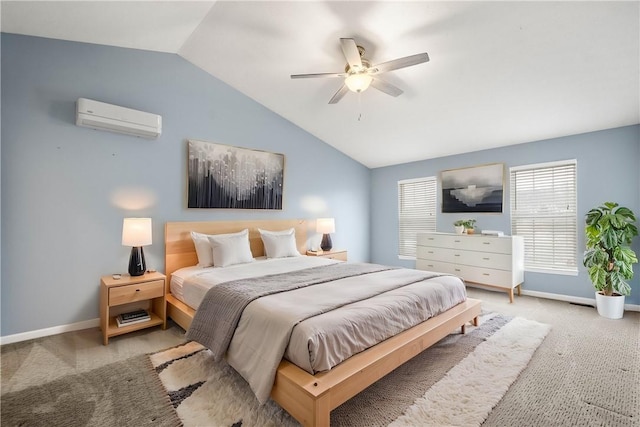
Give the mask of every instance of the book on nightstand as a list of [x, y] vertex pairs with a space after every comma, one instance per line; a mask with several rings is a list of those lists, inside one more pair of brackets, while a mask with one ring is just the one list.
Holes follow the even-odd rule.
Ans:
[[120, 315], [123, 320], [134, 320], [141, 317], [149, 316], [148, 312], [144, 309], [140, 309], [132, 312], [123, 313]]
[[118, 327], [126, 326], [132, 324], [145, 322], [151, 319], [149, 313], [145, 310], [139, 310], [127, 313], [123, 313], [117, 316], [116, 320]]

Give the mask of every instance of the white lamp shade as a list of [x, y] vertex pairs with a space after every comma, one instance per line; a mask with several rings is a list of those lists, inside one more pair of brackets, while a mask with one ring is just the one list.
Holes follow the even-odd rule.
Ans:
[[318, 218], [316, 222], [316, 229], [317, 233], [326, 234], [334, 233], [335, 231], [335, 223], [334, 218]]
[[345, 83], [350, 90], [357, 93], [361, 92], [367, 89], [372, 81], [372, 77], [369, 74], [363, 73], [350, 74], [350, 75], [345, 78]]
[[122, 241], [122, 245], [125, 246], [138, 247], [152, 244], [152, 223], [151, 218], [125, 218], [123, 222]]

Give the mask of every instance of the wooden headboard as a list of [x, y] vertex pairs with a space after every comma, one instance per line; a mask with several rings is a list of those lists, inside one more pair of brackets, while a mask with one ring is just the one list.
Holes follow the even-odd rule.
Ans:
[[196, 265], [198, 261], [193, 242], [189, 232], [194, 231], [206, 234], [221, 234], [238, 232], [245, 229], [249, 229], [249, 240], [252, 253], [254, 257], [264, 256], [264, 247], [258, 229], [277, 231], [295, 228], [297, 250], [302, 254], [306, 254], [307, 244], [307, 230], [308, 224], [306, 220], [293, 219], [295, 220], [262, 220], [228, 221], [186, 222], [166, 222], [165, 227], [165, 272], [168, 284], [170, 282], [171, 274], [178, 269]]

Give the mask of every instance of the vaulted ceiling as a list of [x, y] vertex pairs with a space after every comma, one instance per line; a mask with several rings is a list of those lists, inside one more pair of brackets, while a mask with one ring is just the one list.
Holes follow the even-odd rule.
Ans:
[[[136, 1], [2, 1], [0, 12], [3, 32], [175, 53], [368, 167], [376, 167], [640, 123], [640, 2], [515, 2], [283, 1]], [[366, 50], [365, 57], [375, 64], [426, 51], [431, 61], [385, 73], [382, 78], [405, 92], [394, 98], [371, 87], [360, 94], [348, 92], [337, 105], [327, 103], [343, 82], [341, 78], [290, 79], [290, 74], [344, 72], [346, 61], [340, 45], [340, 38], [352, 38]]]

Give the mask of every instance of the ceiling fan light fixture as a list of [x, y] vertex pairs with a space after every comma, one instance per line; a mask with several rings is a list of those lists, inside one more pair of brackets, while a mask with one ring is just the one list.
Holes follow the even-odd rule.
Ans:
[[[395, 98], [403, 93], [401, 89], [389, 83], [379, 79], [378, 75], [386, 72], [408, 67], [430, 61], [426, 52], [395, 59], [374, 65], [364, 57], [365, 49], [357, 44], [353, 38], [340, 38], [340, 42], [346, 62], [343, 73], [320, 73], [291, 75], [291, 79], [308, 78], [344, 78], [344, 82], [330, 100], [328, 104], [337, 104], [349, 91], [360, 93], [366, 90], [371, 85], [376, 89]], [[375, 84], [372, 84], [375, 79]]]
[[354, 73], [349, 75], [345, 79], [345, 83], [348, 88], [353, 92], [360, 93], [367, 89], [371, 83], [373, 79], [369, 74], [365, 73]]

